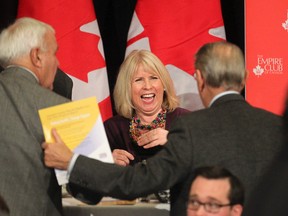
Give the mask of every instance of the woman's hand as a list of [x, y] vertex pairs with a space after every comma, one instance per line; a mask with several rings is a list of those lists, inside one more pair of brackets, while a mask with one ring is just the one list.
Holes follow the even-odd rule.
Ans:
[[112, 153], [112, 154], [115, 164], [121, 165], [122, 166], [126, 166], [130, 164], [130, 160], [134, 160], [134, 156], [132, 154], [125, 150], [119, 149], [114, 149]]
[[63, 170], [67, 170], [70, 161], [73, 155], [72, 151], [66, 146], [57, 132], [56, 129], [52, 129], [52, 136], [54, 137], [55, 143], [51, 143], [43, 142], [42, 147], [44, 150], [44, 161], [46, 166]]
[[143, 148], [147, 149], [155, 146], [162, 145], [166, 144], [167, 140], [168, 131], [164, 129], [160, 128], [156, 128], [146, 133], [141, 135], [139, 138], [137, 142], [139, 146], [143, 146]]

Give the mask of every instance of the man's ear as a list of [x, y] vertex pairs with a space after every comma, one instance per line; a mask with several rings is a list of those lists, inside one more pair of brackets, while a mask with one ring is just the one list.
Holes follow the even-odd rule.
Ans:
[[232, 216], [241, 216], [243, 210], [243, 206], [239, 204], [235, 204], [237, 205], [233, 205], [232, 208]]
[[32, 64], [36, 67], [41, 67], [41, 60], [39, 56], [40, 53], [40, 49], [38, 48], [32, 48], [30, 52], [30, 57]]
[[241, 84], [241, 85], [240, 89], [241, 87], [240, 91], [242, 91], [246, 84], [247, 79], [249, 74], [249, 71], [247, 70], [245, 70], [245, 75], [243, 80]]
[[245, 83], [243, 84], [245, 84], [247, 80], [249, 75], [249, 71], [247, 70], [245, 70], [245, 76], [244, 81]]
[[204, 90], [205, 85], [205, 81], [203, 76], [199, 69], [198, 69], [195, 71], [196, 75], [197, 84], [199, 92], [202, 92], [203, 88]]

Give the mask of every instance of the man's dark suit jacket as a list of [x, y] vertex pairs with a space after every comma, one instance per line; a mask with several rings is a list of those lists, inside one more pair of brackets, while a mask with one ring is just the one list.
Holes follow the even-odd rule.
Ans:
[[137, 164], [132, 167], [121, 167], [111, 164], [107, 164], [83, 156], [79, 156], [70, 175], [70, 185], [76, 185], [99, 194], [125, 199], [131, 199], [157, 191], [172, 187], [171, 202], [171, 215], [186, 215], [185, 201], [187, 196], [188, 188], [190, 182], [186, 182], [192, 170], [199, 166], [216, 165], [224, 166], [241, 179], [245, 187], [248, 198], [257, 181], [261, 177], [275, 156], [280, 150], [283, 144], [282, 135], [282, 118], [266, 111], [260, 109], [254, 108], [247, 103], [241, 95], [235, 94], [230, 94], [221, 97], [214, 102], [211, 107], [203, 110], [196, 111], [179, 118], [172, 126], [168, 136], [168, 142], [163, 149], [155, 156], [149, 159], [144, 163]]
[[42, 127], [37, 110], [67, 102], [70, 100], [56, 94], [51, 91], [40, 86], [36, 79], [30, 72], [18, 67], [12, 67], [3, 71], [0, 75], [0, 99], [1, 103], [0, 122], [1, 127], [0, 134], [0, 193], [6, 201], [9, 208], [11, 216], [58, 216], [62, 215], [61, 189], [58, 184], [55, 175], [54, 170], [46, 167], [43, 160], [43, 150], [41, 147], [44, 137]]
[[58, 94], [63, 96], [69, 99], [72, 99], [72, 94], [73, 82], [71, 78], [68, 75], [58, 68], [57, 71], [54, 82], [53, 83], [53, 91]]
[[[284, 115], [284, 128], [283, 132], [286, 139], [286, 144], [281, 151], [279, 157], [276, 158], [273, 164], [262, 179], [260, 179], [259, 183], [253, 192], [251, 197], [244, 209], [243, 216], [275, 216], [284, 216], [288, 215], [288, 207], [287, 203], [288, 197], [288, 97], [287, 98], [286, 103], [286, 107]], [[287, 91], [287, 97], [288, 93]]]

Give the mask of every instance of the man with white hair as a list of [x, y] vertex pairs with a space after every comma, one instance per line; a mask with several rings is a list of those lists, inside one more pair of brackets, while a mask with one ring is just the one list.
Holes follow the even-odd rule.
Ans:
[[54, 170], [46, 167], [43, 162], [43, 152], [41, 147], [44, 137], [38, 113], [39, 108], [40, 109], [70, 101], [52, 92], [55, 75], [58, 65], [56, 54], [58, 47], [55, 36], [55, 31], [51, 26], [31, 18], [19, 18], [11, 25], [2, 31], [0, 35], [0, 63], [4, 70], [0, 75], [0, 99], [1, 103], [0, 122], [1, 126], [0, 135], [0, 164], [1, 168], [0, 177], [0, 193], [5, 200], [10, 210], [10, 215], [17, 216], [23, 215], [32, 216], [62, 216], [61, 189], [57, 182], [55, 175]]

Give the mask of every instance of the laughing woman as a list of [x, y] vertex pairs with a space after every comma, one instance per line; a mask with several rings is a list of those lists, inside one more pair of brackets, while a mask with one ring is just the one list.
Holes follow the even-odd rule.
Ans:
[[178, 107], [179, 103], [174, 88], [173, 83], [167, 70], [161, 61], [152, 53], [146, 50], [135, 50], [130, 53], [122, 64], [118, 75], [114, 91], [115, 108], [118, 114], [107, 120], [104, 124], [107, 135], [115, 163], [122, 166], [131, 165], [144, 160], [152, 156], [158, 152], [167, 141], [167, 134], [172, 121], [189, 111], [182, 108]]

